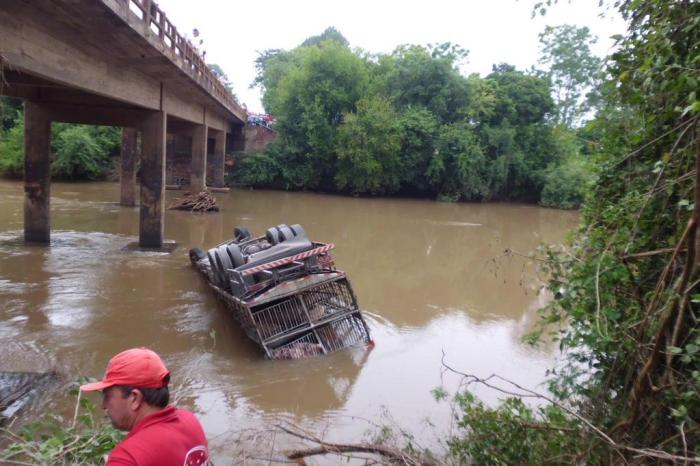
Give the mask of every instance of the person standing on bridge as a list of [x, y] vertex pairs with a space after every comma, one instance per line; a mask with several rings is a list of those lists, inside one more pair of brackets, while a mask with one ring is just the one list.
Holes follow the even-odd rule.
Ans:
[[118, 353], [109, 362], [102, 381], [81, 385], [80, 390], [86, 392], [101, 390], [103, 395], [102, 406], [115, 428], [128, 432], [126, 438], [110, 453], [107, 466], [169, 466], [174, 465], [205, 466], [209, 464], [207, 440], [201, 425], [193, 413], [168, 405], [170, 373], [157, 353], [145, 348], [135, 348]]

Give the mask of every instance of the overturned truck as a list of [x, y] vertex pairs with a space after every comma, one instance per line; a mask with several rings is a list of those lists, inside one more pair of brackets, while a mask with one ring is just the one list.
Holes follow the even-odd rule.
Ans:
[[218, 297], [238, 321], [248, 336], [262, 348], [269, 359], [295, 359], [329, 353], [355, 345], [371, 343], [369, 329], [359, 308], [350, 281], [344, 272], [336, 269], [330, 252], [335, 245], [310, 241], [301, 225], [291, 225], [280, 225], [268, 229], [263, 236], [253, 237], [245, 227], [236, 227], [233, 238], [205, 251], [198, 248], [190, 249], [190, 261], [198, 268]]

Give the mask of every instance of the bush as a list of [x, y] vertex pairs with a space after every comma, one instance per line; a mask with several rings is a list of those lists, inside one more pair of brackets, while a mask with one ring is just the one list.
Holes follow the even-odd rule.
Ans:
[[[578, 425], [567, 417], [561, 408], [551, 405], [536, 410], [528, 406], [519, 398], [510, 397], [506, 399], [495, 409], [489, 408], [466, 390], [456, 395], [454, 399], [454, 413], [458, 430], [448, 440], [449, 454], [461, 464], [492, 465], [496, 466], [516, 464], [574, 464], [575, 456], [582, 431]], [[439, 392], [438, 398], [443, 397], [443, 393]]]
[[396, 121], [396, 117], [390, 103], [385, 99], [377, 97], [358, 100], [356, 113], [346, 113], [337, 133], [337, 147], [338, 161], [335, 177], [337, 189], [359, 194], [388, 194], [396, 192], [399, 188], [399, 175], [401, 163], [400, 152], [401, 143], [399, 127]]
[[23, 109], [23, 104], [21, 99], [10, 97], [0, 96], [0, 138], [3, 132], [8, 131], [16, 125], [17, 118], [22, 115]]
[[[84, 179], [93, 180], [104, 179], [111, 168], [114, 160], [118, 156], [121, 142], [121, 129], [114, 127], [75, 125], [58, 123], [52, 125], [51, 144], [51, 151], [53, 155], [52, 170], [52, 175], [58, 179], [77, 180]], [[0, 133], [0, 175], [15, 178], [22, 178], [24, 166], [24, 114], [20, 109], [17, 113], [13, 124], [9, 130]]]
[[0, 138], [0, 175], [15, 178], [22, 178], [24, 167], [24, 122], [21, 114], [15, 121], [15, 125]]
[[279, 184], [280, 178], [280, 171], [279, 166], [275, 158], [265, 153], [255, 153], [241, 160], [233, 173], [233, 178], [235, 182], [243, 185], [259, 187], [260, 186], [274, 186]]
[[427, 170], [434, 153], [440, 127], [436, 117], [426, 109], [419, 107], [411, 107], [402, 112], [397, 119], [401, 129], [401, 139], [399, 176], [403, 192], [424, 195], [430, 191], [426, 175]]
[[485, 164], [484, 155], [471, 129], [468, 125], [461, 123], [450, 125], [444, 125], [440, 128], [437, 146], [426, 172], [426, 178], [439, 199], [444, 201], [471, 200], [480, 200], [489, 196], [485, 181]]
[[[26, 425], [16, 432], [4, 431], [3, 434], [8, 440], [0, 454], [0, 463], [5, 464], [77, 465], [102, 465], [110, 451], [120, 442], [125, 435], [106, 424], [98, 424], [94, 419], [95, 406], [87, 399], [79, 397], [79, 406], [84, 412], [72, 423], [57, 414], [46, 414], [40, 421]], [[77, 387], [70, 392], [73, 396], [77, 396]]]
[[92, 135], [89, 127], [82, 125], [60, 125], [54, 125], [54, 136], [53, 141], [54, 158], [52, 166], [52, 173], [56, 178], [72, 180], [84, 179], [93, 180], [104, 179], [110, 164], [109, 156]]
[[544, 206], [568, 209], [579, 208], [583, 202], [585, 193], [589, 187], [592, 180], [591, 170], [585, 160], [579, 157], [571, 157], [559, 165], [551, 167], [548, 171], [545, 178], [545, 184], [542, 191], [540, 203]]

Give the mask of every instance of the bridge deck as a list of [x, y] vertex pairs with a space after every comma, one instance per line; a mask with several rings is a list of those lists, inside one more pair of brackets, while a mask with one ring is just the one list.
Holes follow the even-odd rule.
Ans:
[[5, 2], [0, 10], [0, 53], [11, 73], [24, 75], [21, 79], [9, 74], [7, 93], [29, 98], [40, 88], [43, 100], [54, 98], [61, 102], [87, 100], [91, 103], [100, 97], [139, 108], [167, 110], [169, 114], [186, 121], [201, 122], [202, 102], [211, 115], [218, 115], [220, 119], [239, 125], [246, 122], [246, 112], [225, 89], [197, 53], [177, 31], [158, 7], [149, 0], [74, 0], [68, 1], [34, 0]]

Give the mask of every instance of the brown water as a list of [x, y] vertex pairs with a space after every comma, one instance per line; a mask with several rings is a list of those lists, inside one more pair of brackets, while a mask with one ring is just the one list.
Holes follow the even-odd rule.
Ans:
[[[518, 205], [494, 204], [450, 204], [419, 200], [350, 198], [300, 193], [238, 190], [216, 195], [223, 211], [206, 215], [167, 210], [165, 221], [165, 237], [180, 243], [174, 254], [123, 253], [120, 249], [138, 237], [138, 208], [119, 207], [117, 183], [52, 184], [52, 246], [25, 246], [21, 240], [23, 184], [0, 180], [0, 348], [0, 370], [59, 370], [71, 376], [100, 377], [107, 361], [115, 352], [138, 345], [157, 349], [171, 370], [178, 404], [196, 410], [209, 437], [217, 465], [232, 464], [231, 455], [262, 449], [264, 432], [253, 441], [248, 434], [284, 420], [324, 434], [327, 439], [358, 442], [372, 425], [366, 420], [394, 423], [415, 434], [420, 444], [437, 448], [437, 438], [449, 428], [449, 405], [433, 401], [430, 391], [442, 383], [454, 391], [457, 378], [441, 374], [441, 356], [459, 370], [484, 376], [495, 372], [533, 388], [539, 385], [556, 357], [555, 347], [530, 348], [520, 341], [536, 320], [536, 311], [546, 300], [534, 263], [517, 256], [503, 255], [506, 249], [528, 254], [541, 243], [558, 243], [577, 222], [576, 213]], [[348, 272], [377, 344], [373, 350], [357, 349], [300, 361], [267, 361], [219, 305], [187, 259], [190, 247], [209, 247], [231, 236], [234, 225], [245, 224], [255, 235], [279, 223], [301, 223], [313, 240], [335, 242], [335, 265]], [[498, 395], [479, 391], [488, 402], [496, 401]], [[182, 194], [169, 190], [166, 202]]]

